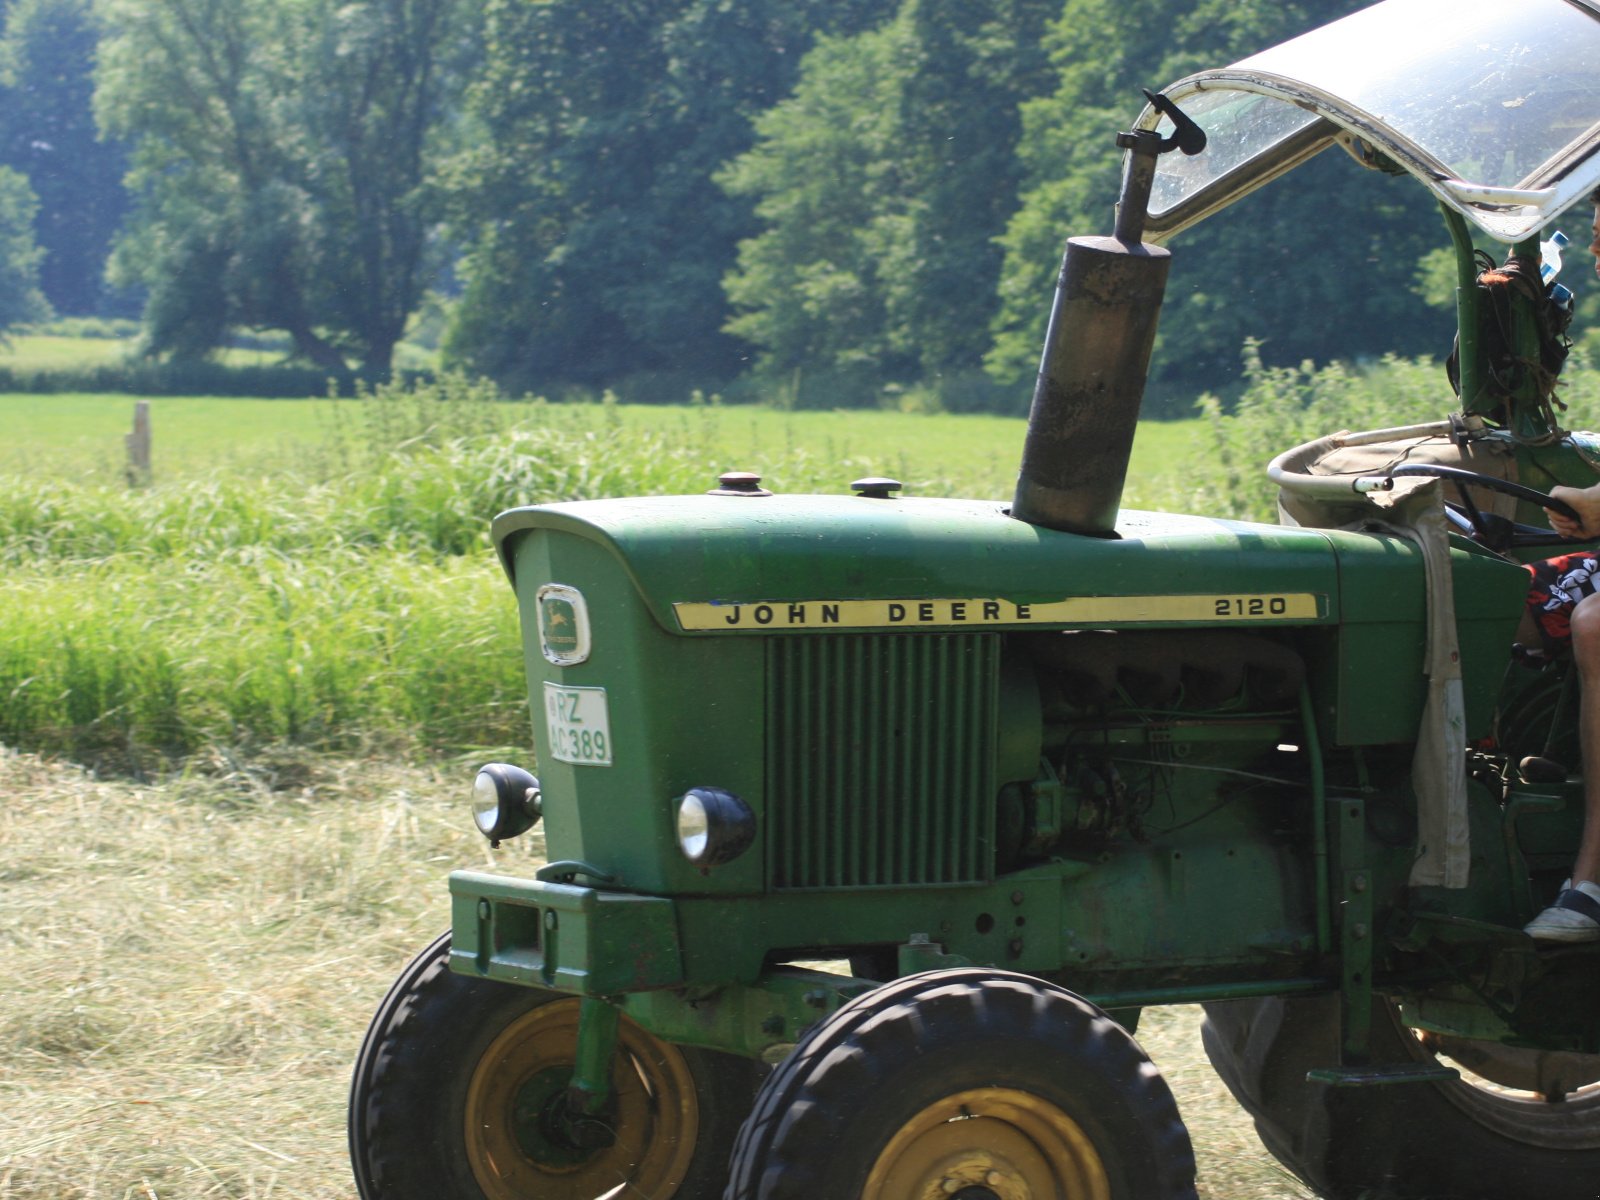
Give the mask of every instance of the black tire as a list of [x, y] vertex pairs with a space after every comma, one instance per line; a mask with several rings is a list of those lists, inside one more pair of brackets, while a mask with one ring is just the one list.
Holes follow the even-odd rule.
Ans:
[[1130, 1036], [1099, 1010], [1068, 991], [1021, 974], [961, 968], [906, 977], [854, 999], [809, 1033], [767, 1081], [735, 1147], [726, 1200], [897, 1200], [934, 1194], [972, 1200], [1025, 1195], [1094, 1200], [1165, 1200], [1194, 1197], [1195, 1162], [1189, 1138], [1165, 1081]]
[[[429, 945], [401, 974], [377, 1010], [357, 1059], [350, 1098], [349, 1137], [352, 1164], [361, 1200], [591, 1200], [627, 1183], [663, 1200], [712, 1200], [723, 1190], [729, 1149], [751, 1105], [763, 1068], [754, 1061], [663, 1043], [624, 1016], [613, 1082], [616, 1143], [587, 1152], [555, 1138], [527, 1114], [543, 1094], [565, 1091], [563, 1072], [572, 1063], [579, 1000], [559, 993], [470, 979], [448, 971], [449, 934]], [[512, 1115], [518, 1101], [525, 1107], [520, 1126]]]
[[[1202, 1038], [1212, 1063], [1237, 1100], [1253, 1118], [1263, 1144], [1285, 1166], [1321, 1196], [1337, 1200], [1497, 1200], [1520, 1195], [1552, 1200], [1593, 1200], [1600, 1171], [1600, 1095], [1594, 1087], [1572, 1092], [1560, 1103], [1500, 1089], [1469, 1076], [1451, 1083], [1414, 1083], [1344, 1088], [1306, 1082], [1307, 1071], [1337, 1064], [1340, 1040], [1337, 996], [1232, 1001], [1207, 1005]], [[1375, 1062], [1401, 1062], [1431, 1057], [1414, 1034], [1400, 1023], [1395, 1006], [1383, 1000], [1374, 1005], [1371, 1049]]]

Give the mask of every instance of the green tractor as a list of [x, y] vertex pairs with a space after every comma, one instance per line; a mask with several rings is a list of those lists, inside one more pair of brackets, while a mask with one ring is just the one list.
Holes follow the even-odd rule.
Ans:
[[[1133, 1037], [1146, 1006], [1203, 1003], [1207, 1053], [1275, 1156], [1322, 1196], [1578, 1198], [1600, 1195], [1600, 944], [1548, 948], [1521, 932], [1569, 868], [1583, 823], [1575, 671], [1514, 647], [1532, 558], [1550, 555], [1549, 487], [1596, 481], [1600, 443], [1559, 427], [1552, 396], [1570, 298], [1538, 279], [1540, 235], [1600, 183], [1600, 5], [1591, 0], [1388, 0], [1328, 27], [1156, 94], [1130, 130], [1114, 237], [1071, 239], [1060, 278], [1013, 500], [906, 498], [892, 479], [859, 479], [837, 495], [774, 495], [754, 475], [724, 474], [707, 494], [546, 505], [501, 513], [492, 534], [519, 605], [539, 777], [496, 763], [474, 785], [475, 823], [497, 843], [544, 821], [549, 861], [530, 878], [455, 872], [451, 929], [406, 968], [377, 1012], [356, 1066], [350, 1148], [363, 1200], [782, 1200], [1155, 1200], [1196, 1194], [1192, 1145], [1168, 1088]], [[1460, 263], [1459, 411], [1431, 426], [1331, 435], [1277, 458], [1282, 525], [1119, 510], [1169, 259], [1159, 242], [1334, 145], [1365, 166], [1412, 176], [1437, 197]], [[1512, 247], [1512, 284], [1480, 282], [1472, 230]]]

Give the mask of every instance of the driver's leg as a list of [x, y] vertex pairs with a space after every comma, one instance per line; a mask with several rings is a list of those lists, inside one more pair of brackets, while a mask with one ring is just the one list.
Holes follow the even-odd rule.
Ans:
[[1592, 592], [1578, 601], [1569, 615], [1574, 662], [1579, 672], [1581, 688], [1579, 726], [1585, 799], [1585, 820], [1571, 881], [1553, 903], [1526, 926], [1526, 932], [1538, 940], [1567, 942], [1600, 941], [1600, 596]]

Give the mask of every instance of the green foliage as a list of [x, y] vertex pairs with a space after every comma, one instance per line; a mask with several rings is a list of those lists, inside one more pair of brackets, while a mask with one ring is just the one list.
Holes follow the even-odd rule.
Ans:
[[823, 39], [806, 58], [795, 94], [756, 119], [757, 144], [718, 177], [731, 195], [751, 197], [767, 231], [740, 244], [738, 270], [726, 279], [727, 292], [737, 312], [727, 330], [763, 349], [759, 366], [769, 372], [805, 367], [824, 370], [866, 366], [880, 377], [894, 378], [915, 364], [915, 346], [889, 322], [889, 296], [895, 269], [904, 266], [904, 240], [917, 204], [893, 152], [902, 95], [913, 68], [914, 32], [904, 16], [882, 28], [854, 36]]
[[[208, 359], [157, 361], [138, 358], [124, 361], [88, 363], [66, 367], [58, 365], [21, 367], [0, 363], [0, 394], [103, 393], [116, 392], [140, 396], [219, 396], [303, 398], [335, 394], [352, 395], [365, 383], [380, 381], [361, 372], [344, 372], [333, 376], [318, 367], [278, 364], [231, 364]], [[424, 371], [388, 372], [380, 377], [413, 383], [432, 374]]]
[[739, 238], [753, 232], [749, 202], [723, 193], [711, 180], [716, 168], [751, 144], [750, 119], [785, 95], [802, 54], [818, 33], [861, 28], [888, 7], [888, 0], [649, 0], [623, 5], [597, 5], [587, 0], [492, 0], [487, 5], [486, 63], [472, 92], [472, 111], [485, 136], [455, 165], [462, 187], [457, 223], [474, 241], [463, 270], [467, 285], [445, 344], [447, 362], [490, 375], [513, 391], [602, 384], [642, 372], [689, 371], [708, 382], [728, 378], [744, 365], [739, 344], [721, 331], [728, 312], [720, 286]]
[[282, 330], [292, 337], [297, 353], [322, 371], [343, 375], [352, 356], [373, 373], [382, 373], [432, 277], [435, 231], [444, 210], [439, 167], [458, 125], [458, 98], [476, 54], [476, 5], [464, 0], [313, 0], [289, 5], [272, 0], [103, 0], [107, 34], [100, 47], [97, 112], [108, 131], [134, 140], [135, 220], [119, 240], [112, 264], [113, 278], [150, 289], [145, 315], [150, 351], [183, 359], [204, 357], [235, 327]]
[[126, 318], [65, 316], [30, 327], [29, 332], [33, 334], [78, 339], [101, 340], [132, 340], [140, 335], [141, 327], [137, 321]]
[[493, 566], [485, 557], [429, 563], [399, 552], [293, 559], [262, 550], [241, 561], [186, 560], [179, 572], [163, 561], [131, 556], [87, 563], [57, 563], [0, 577], [0, 602], [17, 610], [0, 644], [0, 742], [68, 753], [84, 761], [149, 762], [153, 755], [190, 753], [208, 744], [257, 746], [280, 741], [349, 749], [375, 739], [436, 748], [525, 742], [527, 721], [513, 611], [493, 584]]
[[128, 205], [121, 181], [126, 165], [126, 149], [119, 141], [98, 138], [92, 108], [93, 70], [98, 34], [91, 0], [16, 0], [5, 12], [0, 48], [0, 163], [25, 174], [40, 203], [34, 232], [45, 255], [39, 271], [41, 289], [55, 311], [79, 315], [99, 313], [108, 303], [102, 274], [111, 238]]
[[0, 167], [0, 336], [15, 326], [43, 319], [49, 314], [48, 306], [38, 286], [38, 271], [41, 252], [35, 243], [32, 226], [36, 201], [26, 179], [8, 168]]
[[726, 328], [761, 349], [759, 367], [770, 373], [797, 369], [868, 373], [879, 381], [972, 370], [983, 361], [1001, 261], [995, 241], [1017, 203], [1018, 103], [1048, 86], [1040, 38], [1055, 4], [1030, 0], [904, 0], [894, 20], [866, 33], [822, 39], [804, 61], [794, 94], [756, 119], [757, 143], [718, 176], [730, 194], [751, 199], [766, 229], [740, 245], [738, 266], [725, 283], [736, 313]]

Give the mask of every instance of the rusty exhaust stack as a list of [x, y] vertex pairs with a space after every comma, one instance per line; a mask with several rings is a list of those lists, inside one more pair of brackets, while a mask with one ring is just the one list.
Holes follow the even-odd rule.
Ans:
[[1026, 522], [1062, 531], [1102, 537], [1113, 537], [1170, 262], [1169, 251], [1141, 241], [1158, 154], [1176, 147], [1191, 155], [1204, 150], [1205, 134], [1164, 97], [1146, 92], [1152, 103], [1175, 122], [1178, 132], [1164, 140], [1154, 130], [1119, 134], [1117, 143], [1129, 152], [1113, 237], [1074, 237], [1067, 242], [1048, 327], [1011, 515]]

